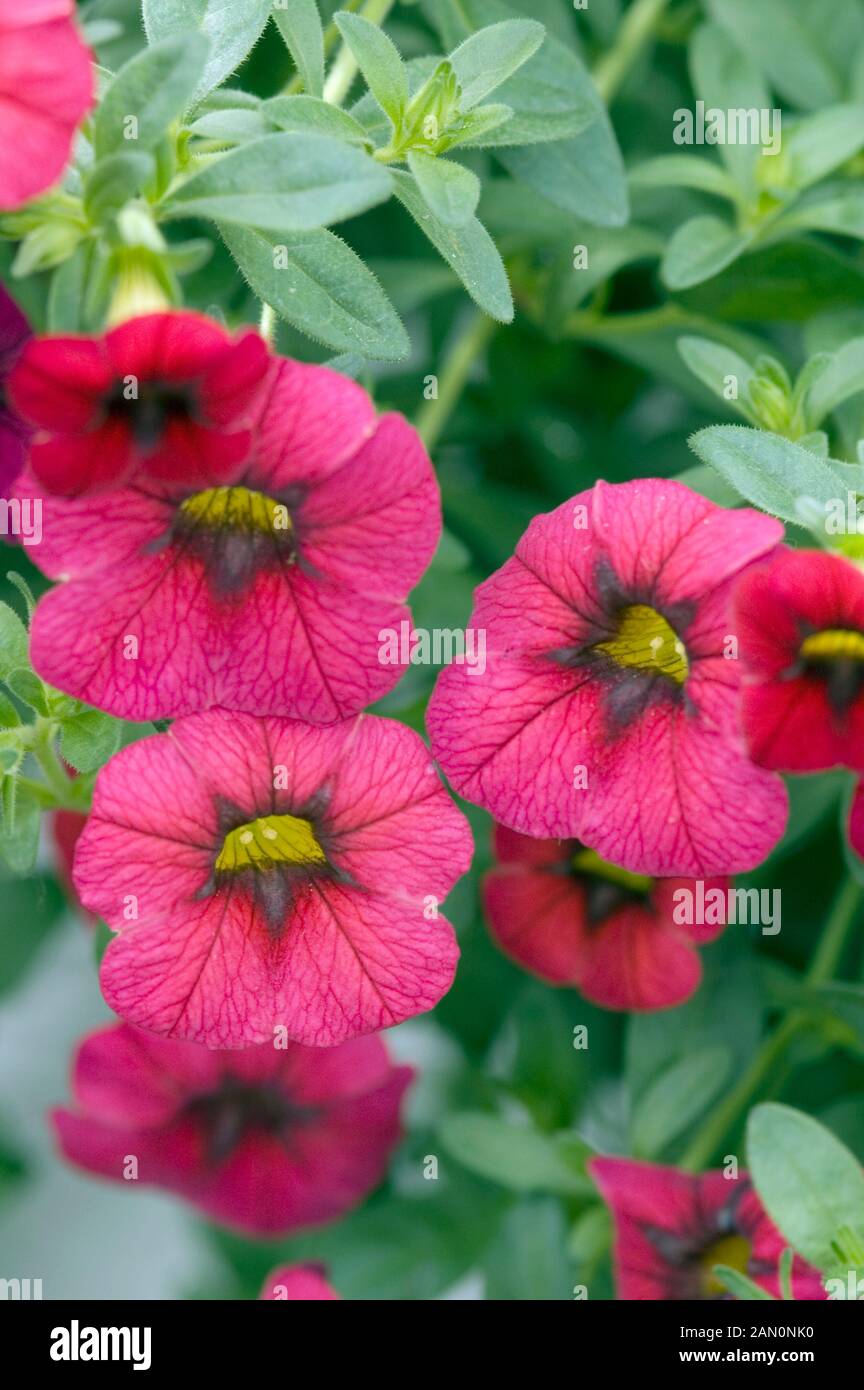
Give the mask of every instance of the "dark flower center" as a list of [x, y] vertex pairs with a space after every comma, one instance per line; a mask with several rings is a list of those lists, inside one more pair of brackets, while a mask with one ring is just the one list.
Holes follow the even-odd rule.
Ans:
[[200, 891], [201, 898], [219, 891], [230, 893], [237, 887], [250, 894], [271, 933], [278, 935], [285, 926], [298, 895], [309, 892], [315, 879], [342, 877], [328, 862], [316, 822], [323, 808], [323, 802], [317, 809], [308, 808], [308, 814], [272, 813], [248, 819], [233, 805], [221, 801], [217, 808], [221, 839], [215, 851], [212, 876]]
[[209, 487], [183, 500], [175, 517], [172, 534], [179, 543], [203, 562], [216, 592], [224, 597], [243, 592], [260, 568], [289, 566], [296, 560], [294, 525], [288, 503], [241, 485]]
[[184, 1107], [184, 1114], [200, 1125], [204, 1131], [208, 1161], [214, 1165], [226, 1161], [245, 1137], [252, 1134], [265, 1134], [286, 1142], [297, 1127], [308, 1123], [316, 1117], [317, 1110], [294, 1103], [275, 1087], [251, 1084], [227, 1075], [216, 1092], [195, 1097]]
[[603, 653], [621, 668], [634, 670], [653, 677], [661, 676], [681, 686], [687, 678], [689, 667], [684, 645], [664, 616], [651, 606], [644, 604], [631, 604], [622, 609], [618, 616], [618, 628], [614, 637], [596, 644], [593, 650]]
[[688, 629], [694, 614], [693, 603], [678, 603], [661, 611], [650, 589], [623, 583], [605, 558], [594, 567], [594, 585], [601, 616], [592, 621], [593, 632], [586, 633], [580, 644], [550, 652], [551, 659], [577, 672], [580, 683], [588, 675], [601, 681], [605, 689], [605, 710], [611, 733], [628, 727], [654, 705], [664, 701], [688, 706], [687, 683], [691, 668], [685, 643], [679, 634]]
[[569, 872], [579, 881], [585, 893], [588, 922], [600, 923], [612, 913], [622, 907], [634, 904], [645, 905], [646, 898], [653, 887], [653, 881], [650, 877], [634, 874], [603, 859], [593, 851], [577, 845], [568, 862]]
[[837, 714], [845, 712], [864, 691], [864, 633], [849, 629], [825, 629], [806, 636], [799, 647], [799, 661], [804, 673], [817, 677], [825, 683], [830, 704]]
[[672, 1299], [703, 1300], [729, 1299], [730, 1295], [714, 1274], [716, 1265], [725, 1265], [753, 1277], [770, 1272], [770, 1267], [754, 1260], [749, 1233], [740, 1224], [737, 1213], [740, 1201], [750, 1185], [739, 1181], [729, 1201], [716, 1209], [701, 1209], [698, 1224], [693, 1230], [674, 1231], [646, 1226], [642, 1230], [667, 1268], [667, 1297]]
[[109, 414], [128, 424], [137, 448], [144, 454], [153, 452], [161, 442], [171, 420], [195, 420], [198, 406], [197, 390], [192, 386], [181, 386], [156, 380], [136, 382], [134, 386], [118, 381], [106, 399], [106, 408]]

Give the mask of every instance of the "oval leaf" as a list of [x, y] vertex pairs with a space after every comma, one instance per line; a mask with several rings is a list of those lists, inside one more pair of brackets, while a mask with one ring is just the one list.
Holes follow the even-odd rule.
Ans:
[[387, 169], [360, 150], [323, 134], [279, 134], [266, 136], [227, 153], [179, 187], [162, 207], [168, 216], [201, 216], [267, 231], [306, 231], [351, 217], [387, 199], [393, 189]]

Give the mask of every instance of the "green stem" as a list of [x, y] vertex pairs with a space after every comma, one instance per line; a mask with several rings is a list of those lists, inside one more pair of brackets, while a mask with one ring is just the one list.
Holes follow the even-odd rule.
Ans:
[[[324, 85], [323, 94], [324, 100], [339, 107], [347, 96], [358, 70], [358, 65], [349, 47], [343, 43]], [[359, 14], [371, 23], [379, 25], [383, 24], [396, 0], [367, 0]]]
[[[679, 1166], [697, 1171], [705, 1167], [756, 1096], [793, 1040], [810, 1026], [811, 1017], [805, 1009], [796, 1009], [787, 1016], [776, 1031], [766, 1039], [737, 1083], [708, 1118], [689, 1146]], [[839, 892], [804, 980], [810, 986], [819, 985], [832, 977], [841, 958], [861, 897], [861, 888], [850, 878]]]
[[54, 727], [50, 720], [39, 720], [33, 727], [33, 734], [30, 751], [40, 770], [44, 779], [42, 800], [46, 790], [54, 799], [55, 804], [59, 807], [81, 809], [80, 798], [76, 796], [74, 781], [67, 773], [53, 745]]
[[478, 311], [474, 311], [468, 318], [449, 351], [439, 377], [437, 397], [424, 402], [417, 415], [415, 424], [429, 451], [433, 450], [464, 387], [474, 362], [482, 355], [496, 327], [495, 321]]
[[[332, 19], [323, 32], [325, 58], [329, 56], [338, 41], [340, 36], [338, 27]], [[281, 95], [291, 95], [304, 91], [304, 85], [299, 73], [295, 73], [282, 90]], [[340, 11], [355, 12], [362, 0], [346, 0], [340, 7]]]
[[57, 796], [45, 783], [26, 776], [16, 774], [16, 781], [19, 789], [25, 790], [34, 797], [45, 811], [60, 809], [72, 809], [72, 805], [68, 800], [60, 801]]
[[593, 73], [595, 85], [607, 106], [611, 102], [644, 46], [650, 39], [669, 0], [635, 0], [624, 16], [615, 42], [611, 49], [598, 60]]
[[848, 934], [861, 898], [862, 889], [851, 877], [846, 882], [837, 897], [805, 977], [805, 982], [813, 987], [832, 979], [842, 956]]

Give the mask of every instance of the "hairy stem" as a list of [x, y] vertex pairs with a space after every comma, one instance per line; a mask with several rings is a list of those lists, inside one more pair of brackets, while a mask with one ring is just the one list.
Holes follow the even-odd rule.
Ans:
[[32, 727], [32, 738], [29, 744], [29, 750], [38, 766], [44, 780], [40, 783], [28, 778], [19, 778], [20, 782], [26, 785], [47, 806], [69, 809], [84, 809], [80, 796], [76, 793], [75, 782], [67, 773], [54, 747], [54, 725], [50, 719], [39, 719]]
[[606, 105], [611, 102], [645, 45], [650, 39], [669, 0], [635, 0], [623, 18], [614, 44], [597, 62], [593, 74], [595, 84]]
[[467, 319], [448, 352], [439, 378], [437, 397], [424, 402], [416, 417], [415, 424], [429, 452], [433, 450], [464, 387], [474, 363], [484, 351], [496, 327], [495, 321], [478, 311], [474, 311]]
[[[357, 61], [344, 41], [324, 85], [323, 94], [324, 100], [334, 105], [341, 105], [348, 93], [358, 70]], [[371, 23], [379, 25], [383, 24], [396, 0], [367, 0], [359, 14]]]

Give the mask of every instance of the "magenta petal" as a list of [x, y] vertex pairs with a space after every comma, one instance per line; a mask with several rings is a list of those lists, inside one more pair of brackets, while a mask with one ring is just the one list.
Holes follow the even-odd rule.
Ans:
[[280, 1267], [273, 1271], [268, 1277], [259, 1296], [259, 1300], [282, 1301], [329, 1301], [338, 1300], [340, 1296], [327, 1281], [323, 1267], [311, 1264]]

